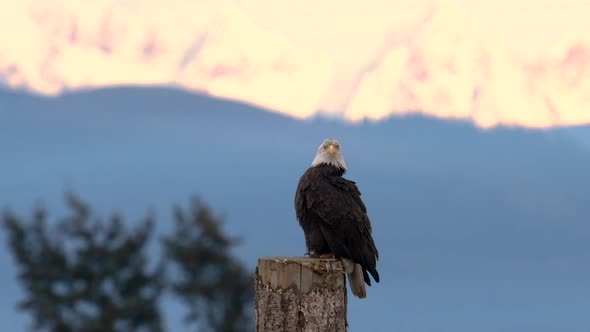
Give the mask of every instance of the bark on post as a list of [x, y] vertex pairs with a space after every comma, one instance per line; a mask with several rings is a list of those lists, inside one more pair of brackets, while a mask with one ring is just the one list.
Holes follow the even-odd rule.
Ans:
[[256, 332], [345, 332], [347, 325], [346, 317], [347, 305], [347, 298], [345, 276], [340, 260], [332, 259], [318, 259], [302, 257], [273, 257], [259, 259], [255, 277], [256, 287], [255, 311], [256, 319]]

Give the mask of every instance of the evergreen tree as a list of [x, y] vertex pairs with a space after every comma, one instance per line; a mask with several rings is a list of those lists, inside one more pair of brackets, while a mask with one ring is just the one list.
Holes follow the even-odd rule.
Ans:
[[174, 294], [188, 306], [189, 312], [186, 318], [187, 322], [196, 325], [199, 331], [230, 332], [253, 331], [253, 309], [254, 287], [252, 273], [243, 266], [232, 255], [231, 250], [239, 241], [224, 234], [222, 230], [223, 220], [219, 217], [214, 215], [210, 208], [197, 199], [193, 201], [190, 209], [186, 211], [179, 207], [174, 208], [175, 224], [175, 230], [173, 235], [162, 238], [168, 261], [173, 267], [171, 285]]
[[25, 220], [8, 211], [4, 214], [3, 222], [9, 238], [9, 245], [19, 269], [19, 280], [25, 291], [25, 298], [19, 305], [21, 309], [31, 313], [33, 320], [33, 329], [37, 331], [66, 332], [147, 331], [162, 331], [161, 318], [158, 302], [163, 288], [162, 277], [163, 273], [161, 265], [149, 269], [145, 251], [153, 232], [153, 221], [149, 218], [143, 221], [136, 230], [125, 229], [119, 216], [113, 215], [107, 222], [93, 215], [88, 206], [72, 195], [66, 195], [66, 202], [72, 212], [70, 216], [51, 224], [47, 222], [47, 212], [41, 208], [36, 209], [30, 221]]
[[198, 331], [237, 332], [253, 330], [253, 275], [233, 255], [231, 250], [239, 241], [226, 235], [222, 230], [223, 221], [199, 200], [194, 200], [188, 212], [179, 207], [174, 208], [175, 226], [173, 233], [162, 238], [163, 257], [157, 264], [148, 259], [147, 248], [153, 235], [153, 220], [147, 217], [134, 229], [125, 228], [118, 214], [104, 220], [92, 214], [88, 206], [72, 194], [65, 198], [72, 215], [52, 223], [47, 222], [47, 212], [41, 208], [35, 209], [31, 220], [24, 219], [7, 210], [3, 217], [3, 225], [8, 234], [9, 246], [19, 269], [19, 280], [25, 291], [25, 297], [19, 305], [20, 309], [30, 313], [33, 319], [33, 330], [53, 332], [75, 332], [163, 331], [159, 302], [164, 291], [169, 290], [188, 307], [187, 323], [192, 324]]

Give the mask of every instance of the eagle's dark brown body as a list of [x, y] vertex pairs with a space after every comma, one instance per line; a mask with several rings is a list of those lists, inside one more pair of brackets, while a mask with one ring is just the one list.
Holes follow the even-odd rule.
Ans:
[[296, 215], [304, 232], [308, 253], [317, 255], [331, 253], [340, 258], [347, 258], [361, 265], [365, 282], [370, 286], [371, 282], [367, 270], [372, 276], [375, 281], [379, 283], [379, 275], [376, 269], [376, 262], [378, 258], [378, 252], [372, 237], [372, 229], [365, 205], [361, 199], [361, 194], [354, 182], [343, 178], [345, 170], [328, 164], [320, 164], [307, 170], [300, 179], [295, 196], [295, 203]]

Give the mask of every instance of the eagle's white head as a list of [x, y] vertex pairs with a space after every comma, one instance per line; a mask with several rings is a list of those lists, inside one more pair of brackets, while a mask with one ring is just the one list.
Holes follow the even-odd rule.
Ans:
[[311, 165], [313, 167], [317, 166], [321, 164], [326, 164], [330, 165], [346, 170], [347, 167], [344, 161], [340, 144], [337, 140], [332, 138], [327, 138], [319, 147], [317, 153]]

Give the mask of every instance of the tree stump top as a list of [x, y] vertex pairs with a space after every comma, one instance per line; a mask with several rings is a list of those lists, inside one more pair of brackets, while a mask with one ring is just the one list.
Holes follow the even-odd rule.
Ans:
[[294, 288], [298, 291], [306, 293], [314, 287], [337, 289], [342, 287], [340, 276], [344, 271], [341, 261], [337, 259], [322, 259], [303, 257], [266, 257], [258, 259], [258, 267], [260, 280], [263, 284], [267, 284], [274, 289], [283, 289]]

